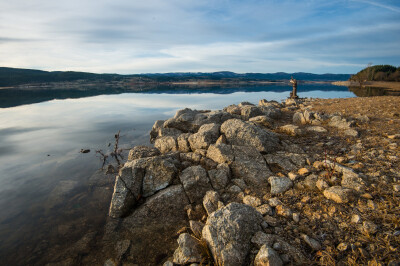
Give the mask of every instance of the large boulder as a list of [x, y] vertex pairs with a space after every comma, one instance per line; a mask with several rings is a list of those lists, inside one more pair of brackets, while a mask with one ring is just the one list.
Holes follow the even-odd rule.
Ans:
[[131, 214], [120, 221], [116, 231], [108, 232], [107, 237], [112, 239], [124, 237], [132, 240], [128, 256], [132, 258], [138, 265], [156, 265], [160, 263], [159, 258], [173, 252], [176, 246], [176, 232], [187, 224], [185, 208], [189, 202], [182, 185], [173, 185], [162, 190], [150, 197]]
[[234, 178], [239, 178], [244, 180], [247, 185], [253, 185], [259, 187], [266, 187], [268, 184], [268, 177], [272, 175], [271, 171], [267, 165], [263, 157], [257, 150], [257, 149], [251, 146], [237, 146], [233, 145], [232, 147], [234, 158], [234, 160], [231, 165], [232, 174]]
[[245, 106], [241, 107], [241, 115], [245, 120], [249, 120], [249, 118], [250, 118], [262, 115], [263, 114], [262, 110], [258, 107], [251, 105], [243, 105]]
[[222, 163], [226, 163], [231, 164], [234, 160], [234, 156], [232, 148], [232, 147], [233, 146], [221, 143], [220, 144], [210, 145], [207, 151], [207, 157], [211, 159], [220, 164]]
[[134, 148], [129, 151], [128, 160], [129, 161], [142, 158], [151, 157], [160, 155], [160, 151], [157, 149], [152, 147], [144, 146], [135, 146]]
[[199, 166], [191, 166], [182, 171], [181, 176], [180, 174], [180, 179], [183, 185], [185, 191], [191, 203], [201, 203], [205, 194], [208, 190], [212, 190], [211, 184], [206, 171], [203, 167]]
[[177, 141], [176, 137], [170, 136], [164, 136], [162, 137], [158, 137], [155, 141], [155, 146], [162, 154], [172, 151], [176, 151], [178, 150]]
[[203, 228], [202, 235], [210, 250], [214, 259], [217, 263], [219, 265], [241, 266], [246, 264], [245, 260], [250, 250], [251, 244], [250, 240], [255, 233], [261, 229], [261, 224], [264, 218], [254, 208], [244, 204], [236, 203], [231, 203], [226, 206], [212, 213], [208, 218], [205, 227]]
[[218, 138], [220, 134], [219, 130], [220, 126], [219, 124], [212, 123], [210, 124], [205, 124], [200, 127], [197, 133], [190, 135], [188, 139], [191, 149], [194, 151], [198, 149], [206, 149], [208, 148], [210, 144], [214, 144]]
[[280, 146], [278, 138], [276, 134], [268, 130], [265, 130], [251, 123], [247, 122], [237, 119], [229, 119], [221, 125], [220, 131], [225, 135], [227, 140], [229, 144], [241, 146], [252, 146], [256, 148], [259, 152], [267, 153], [278, 150]]
[[109, 210], [109, 216], [115, 218], [122, 217], [128, 213], [135, 204], [140, 196], [142, 184], [144, 173], [136, 168], [133, 172], [132, 166], [126, 163], [124, 167], [120, 169], [119, 174], [116, 178], [115, 182], [114, 189]]

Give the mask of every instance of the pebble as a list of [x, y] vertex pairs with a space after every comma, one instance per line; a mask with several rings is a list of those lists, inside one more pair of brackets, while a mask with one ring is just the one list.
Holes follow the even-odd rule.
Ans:
[[298, 170], [298, 174], [303, 176], [308, 174], [309, 172], [310, 171], [306, 168], [302, 168]]
[[340, 243], [337, 247], [337, 248], [339, 251], [343, 251], [347, 250], [348, 246], [347, 244], [342, 242], [343, 243]]
[[268, 200], [269, 204], [271, 207], [275, 207], [279, 205], [282, 205], [283, 204], [279, 199], [275, 197], [276, 198], [272, 198]]
[[297, 224], [300, 220], [300, 215], [297, 213], [293, 213], [292, 218], [293, 216], [293, 219]]
[[247, 205], [251, 206], [255, 208], [261, 205], [261, 200], [258, 198], [254, 196], [248, 195], [243, 198], [243, 203]]
[[320, 250], [321, 248], [321, 244], [316, 240], [304, 234], [301, 235], [304, 241], [314, 250]]
[[292, 179], [290, 180], [295, 181], [298, 177], [298, 175], [297, 174], [293, 172], [289, 172], [288, 175], [289, 179]]
[[356, 224], [361, 222], [361, 217], [358, 215], [354, 214], [353, 216], [352, 214], [351, 221], [351, 222]]
[[397, 185], [393, 185], [393, 189], [395, 192], [399, 192], [400, 190], [400, 185], [396, 184]]
[[388, 138], [391, 139], [400, 139], [400, 134], [397, 134], [393, 135], [389, 135]]
[[329, 187], [328, 183], [325, 181], [321, 179], [319, 179], [316, 183], [316, 185], [319, 190], [323, 190]]
[[373, 234], [377, 232], [378, 226], [372, 222], [368, 221], [364, 221], [362, 227], [361, 226], [362, 231], [363, 231], [369, 234]]

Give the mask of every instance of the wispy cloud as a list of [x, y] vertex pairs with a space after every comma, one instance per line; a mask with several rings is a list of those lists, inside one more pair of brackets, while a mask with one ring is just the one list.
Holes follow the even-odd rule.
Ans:
[[383, 8], [389, 10], [399, 13], [400, 13], [400, 8], [393, 6], [385, 4], [383, 4], [379, 2], [372, 1], [366, 0], [353, 0], [351, 1], [358, 2], [369, 4], [374, 6]]

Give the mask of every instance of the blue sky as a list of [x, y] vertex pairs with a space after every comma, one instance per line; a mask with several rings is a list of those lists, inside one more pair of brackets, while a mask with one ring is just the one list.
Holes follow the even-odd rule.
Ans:
[[400, 0], [264, 0], [140, 0], [73, 0], [65, 1], [43, 0], [0, 0], [0, 66], [54, 70], [67, 70], [129, 74], [134, 73], [178, 72], [207, 72], [227, 70], [240, 73], [253, 72], [269, 73], [276, 72], [355, 73], [370, 63], [400, 65]]

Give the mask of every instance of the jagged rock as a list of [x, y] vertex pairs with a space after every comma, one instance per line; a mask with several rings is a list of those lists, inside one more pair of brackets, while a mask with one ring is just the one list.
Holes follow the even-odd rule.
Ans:
[[276, 207], [283, 204], [279, 199], [275, 197], [276, 198], [272, 198], [268, 199], [268, 202], [270, 206], [275, 207]]
[[288, 171], [292, 171], [296, 169], [297, 167], [290, 159], [288, 155], [284, 153], [277, 153], [273, 154], [268, 154], [264, 155], [264, 157], [269, 166], [273, 165], [278, 166], [283, 170]]
[[228, 188], [228, 192], [233, 193], [231, 194], [236, 194], [242, 192], [242, 190], [239, 186], [235, 185], [233, 185]]
[[230, 178], [230, 169], [228, 164], [225, 163], [217, 165], [217, 169], [213, 169], [209, 171], [208, 172], [209, 177], [213, 188], [217, 190], [224, 189], [228, 183]]
[[242, 107], [241, 108], [241, 116], [242, 116], [244, 120], [249, 120], [249, 118], [255, 117], [263, 114], [263, 112], [258, 107], [250, 105], [246, 105]]
[[344, 133], [346, 136], [357, 137], [359, 136], [359, 132], [357, 130], [353, 129], [348, 129], [344, 131]]
[[224, 108], [224, 111], [228, 112], [228, 113], [236, 115], [240, 115], [241, 114], [241, 110], [239, 106], [238, 108], [238, 106], [233, 104], [234, 105], [231, 105], [227, 107]]
[[162, 137], [169, 136], [176, 138], [183, 133], [179, 130], [174, 128], [167, 128], [161, 127], [158, 132], [158, 137]]
[[173, 262], [177, 264], [185, 264], [193, 262], [201, 262], [202, 260], [202, 248], [198, 240], [193, 237], [190, 234], [186, 233], [182, 233], [177, 240], [179, 247], [175, 250], [173, 258], [174, 256]]
[[193, 166], [189, 167], [182, 171], [180, 178], [186, 193], [191, 203], [198, 203], [202, 202], [203, 197], [207, 191], [212, 189], [206, 170], [200, 166]]
[[302, 135], [302, 131], [298, 126], [290, 124], [282, 126], [279, 129], [283, 132], [289, 135], [294, 136]]
[[184, 133], [180, 135], [179, 135], [177, 139], [178, 150], [181, 152], [185, 152], [184, 153], [192, 151], [191, 150], [190, 145], [188, 140], [190, 135], [192, 135], [189, 133]]
[[244, 122], [238, 119], [229, 119], [221, 125], [221, 131], [226, 137], [229, 144], [241, 146], [251, 146], [255, 147], [258, 151], [266, 153], [278, 150], [280, 147], [279, 140], [275, 133], [267, 130], [264, 130], [248, 122]]
[[306, 130], [308, 131], [320, 133], [324, 133], [328, 131], [323, 127], [321, 126], [310, 126], [312, 127], [307, 127]]
[[132, 171], [132, 167], [129, 165], [121, 168], [119, 174], [116, 178], [114, 189], [109, 210], [109, 216], [114, 218], [118, 218], [123, 216], [127, 214], [134, 205], [140, 195], [144, 173], [139, 170]]
[[213, 123], [209, 124], [205, 124], [200, 127], [197, 133], [190, 135], [188, 139], [191, 149], [195, 151], [195, 150], [202, 149], [206, 149], [210, 146], [208, 145], [215, 143], [219, 136], [219, 131], [220, 125], [218, 124]]
[[361, 177], [357, 174], [354, 175], [347, 172], [346, 172], [344, 173], [343, 174], [341, 184], [344, 187], [351, 188], [357, 191], [361, 191], [365, 189], [365, 183]]
[[264, 115], [260, 115], [260, 116], [253, 117], [249, 119], [250, 122], [263, 126], [267, 127], [271, 127], [273, 123], [272, 120], [268, 116]]
[[223, 163], [231, 163], [235, 160], [234, 159], [233, 151], [231, 146], [226, 144], [218, 144], [214, 145], [210, 145], [207, 151], [207, 157], [211, 159], [220, 164]]
[[178, 171], [177, 166], [180, 163], [172, 157], [152, 157], [150, 158], [141, 159], [134, 161], [132, 165], [133, 173], [144, 173], [143, 180], [142, 190], [142, 194], [145, 198], [164, 188], [171, 184], [176, 175]]
[[135, 146], [134, 148], [129, 151], [128, 160], [128, 161], [138, 159], [147, 157], [151, 157], [160, 155], [160, 153], [158, 149], [152, 147], [144, 146]]
[[353, 191], [351, 189], [342, 187], [340, 186], [335, 186], [325, 189], [323, 193], [325, 197], [334, 201], [337, 203], [345, 203], [349, 202], [352, 198]]
[[202, 204], [196, 204], [194, 207], [191, 205], [186, 206], [187, 211], [187, 215], [190, 220], [199, 220], [206, 216], [206, 213], [204, 209]]
[[209, 215], [218, 209], [218, 205], [219, 199], [220, 201], [219, 195], [216, 191], [210, 190], [211, 191], [207, 191], [203, 199], [203, 206], [207, 213]]
[[227, 141], [225, 136], [223, 135], [221, 135], [217, 140], [215, 143], [216, 144], [227, 144]]
[[241, 179], [237, 178], [233, 179], [232, 178], [232, 183], [239, 187], [241, 190], [245, 190], [248, 187], [245, 182]]
[[350, 121], [348, 121], [340, 116], [335, 116], [331, 118], [329, 122], [329, 126], [338, 128], [339, 129], [344, 129], [342, 130], [349, 129], [352, 125], [353, 127], [354, 122]]
[[264, 215], [263, 216], [267, 214], [270, 215], [272, 215], [272, 210], [271, 206], [270, 206], [267, 204], [263, 204], [263, 205], [256, 207], [256, 210], [262, 214], [260, 215]]
[[311, 119], [312, 121], [314, 117], [314, 113], [308, 110], [304, 110], [303, 115], [306, 123], [310, 123], [311, 121]]
[[159, 131], [162, 127], [165, 121], [163, 120], [156, 120], [154, 124], [150, 133], [150, 142], [153, 143], [154, 143], [155, 139], [159, 136]]
[[157, 149], [161, 151], [160, 152], [164, 154], [171, 151], [177, 151], [178, 149], [177, 145], [177, 141], [175, 137], [169, 136], [163, 136], [165, 137], [160, 137], [155, 140], [155, 144], [154, 144]]
[[320, 250], [322, 248], [320, 243], [316, 240], [304, 234], [301, 235], [304, 241], [314, 250]]
[[316, 182], [316, 186], [319, 190], [323, 190], [329, 187], [328, 183], [324, 180], [320, 179]]
[[282, 114], [282, 113], [280, 109], [281, 108], [277, 108], [273, 106], [263, 106], [259, 108], [261, 109], [263, 114], [269, 118], [273, 119], [277, 119], [281, 118]]
[[[187, 223], [186, 218], [185, 206], [189, 204], [188, 199], [183, 189], [182, 185], [174, 185], [166, 188], [160, 191], [156, 194], [146, 199], [144, 203], [134, 210], [134, 212], [120, 221], [118, 231], [111, 231], [110, 233], [114, 239], [119, 235], [125, 238], [132, 239], [131, 246], [128, 257], [141, 258], [134, 262], [140, 265], [158, 265], [157, 258], [163, 254], [168, 254], [171, 246], [175, 245], [176, 241], [174, 237], [175, 233]], [[147, 256], [143, 257], [144, 247], [152, 247], [145, 250]]]
[[274, 243], [279, 243], [281, 247], [281, 251], [288, 255], [294, 263], [296, 265], [303, 265], [307, 262], [306, 258], [298, 248], [296, 248], [288, 243], [281, 237], [277, 235], [271, 234], [265, 234], [264, 232], [260, 231], [259, 231], [252, 237], [251, 242], [257, 246], [259, 248], [260, 248], [264, 245], [268, 246], [270, 247], [274, 245]]
[[280, 205], [276, 206], [276, 213], [279, 215], [287, 218], [292, 217], [293, 213], [290, 208], [289, 208], [284, 205]]
[[232, 146], [234, 156], [234, 160], [231, 165], [232, 174], [235, 178], [239, 178], [244, 180], [246, 184], [250, 185], [259, 186], [266, 186], [268, 182], [268, 177], [272, 175], [272, 173], [265, 162], [264, 158], [262, 156], [254, 147], [250, 146]]
[[293, 123], [298, 124], [306, 124], [306, 120], [303, 113], [301, 112], [296, 112], [293, 116]]
[[281, 108], [282, 106], [283, 105], [278, 102], [273, 100], [271, 101], [269, 101], [265, 99], [261, 99], [258, 104], [259, 106], [272, 107], [276, 107]]
[[293, 186], [293, 182], [287, 177], [280, 177], [272, 176], [268, 179], [271, 186], [271, 194], [273, 195], [285, 192]]
[[244, 101], [246, 102], [242, 102], [238, 104], [238, 107], [243, 108], [241, 107], [248, 106], [256, 106], [252, 103], [248, 102]]
[[183, 161], [188, 161], [193, 163], [197, 163], [197, 164], [201, 162], [202, 156], [200, 154], [192, 152], [187, 152], [189, 153], [180, 153], [180, 160]]
[[261, 224], [263, 220], [262, 216], [253, 208], [245, 204], [231, 203], [226, 206], [212, 213], [208, 218], [202, 233], [203, 239], [206, 241], [215, 261], [221, 265], [242, 266], [246, 257], [250, 250], [250, 241], [254, 233], [255, 233], [261, 230]]
[[202, 231], [204, 227], [204, 223], [203, 223], [199, 221], [190, 220], [189, 223], [191, 229], [193, 233], [196, 237], [200, 239], [202, 234]]
[[265, 245], [263, 245], [257, 254], [254, 263], [255, 266], [281, 266], [284, 264], [283, 263], [277, 252], [273, 249]]
[[356, 224], [361, 222], [361, 217], [359, 215], [355, 214], [353, 216], [352, 214], [351, 221], [351, 222]]
[[243, 198], [243, 203], [247, 205], [251, 206], [255, 208], [259, 206], [260, 204], [261, 206], [261, 200], [258, 198], [254, 196], [248, 195]]

